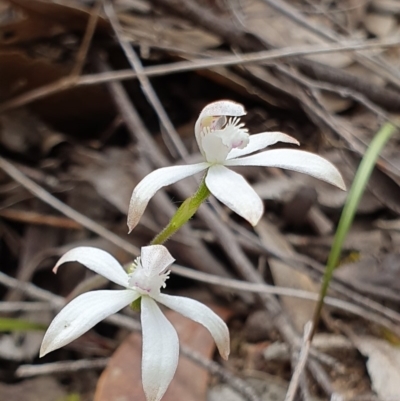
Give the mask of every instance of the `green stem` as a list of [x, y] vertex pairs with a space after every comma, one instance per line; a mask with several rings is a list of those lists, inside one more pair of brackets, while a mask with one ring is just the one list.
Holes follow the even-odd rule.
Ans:
[[188, 222], [190, 218], [194, 215], [202, 203], [207, 199], [210, 194], [210, 192], [205, 183], [205, 177], [203, 177], [199, 187], [194, 195], [184, 201], [178, 209], [166, 227], [151, 241], [151, 245], [162, 244], [166, 241], [181, 228], [184, 224]]
[[391, 136], [396, 132], [397, 128], [391, 124], [386, 123], [377, 133], [371, 142], [358, 168], [343, 210], [340, 219], [331, 250], [328, 259], [319, 296], [319, 299], [314, 313], [313, 322], [313, 336], [317, 327], [326, 295], [335, 269], [339, 263], [342, 247], [348, 232], [354, 219], [358, 206], [380, 153], [383, 148]]

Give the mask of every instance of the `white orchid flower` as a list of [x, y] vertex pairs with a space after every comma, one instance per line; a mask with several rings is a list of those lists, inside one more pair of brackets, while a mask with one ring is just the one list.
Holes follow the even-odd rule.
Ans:
[[227, 168], [235, 166], [254, 166], [277, 167], [305, 173], [330, 183], [344, 190], [346, 188], [340, 173], [330, 162], [319, 156], [308, 152], [291, 149], [275, 149], [248, 156], [246, 156], [279, 142], [284, 142], [299, 145], [297, 140], [281, 132], [266, 132], [250, 135], [239, 118], [247, 113], [241, 104], [226, 100], [210, 103], [202, 110], [195, 124], [195, 134], [198, 145], [205, 161], [197, 164], [166, 167], [154, 171], [145, 177], [135, 188], [131, 198], [128, 216], [128, 226], [131, 231], [138, 223], [149, 201], [159, 189], [202, 171], [207, 170], [205, 182], [210, 192], [220, 201], [253, 225], [257, 224], [263, 213], [263, 202], [246, 180], [240, 175]]
[[128, 274], [113, 256], [102, 250], [90, 247], [80, 247], [67, 252], [58, 262], [54, 269], [55, 273], [61, 264], [69, 262], [78, 262], [124, 288], [123, 290], [100, 290], [86, 293], [77, 297], [64, 307], [51, 323], [44, 337], [40, 352], [42, 356], [73, 341], [108, 316], [117, 312], [141, 297], [141, 318], [143, 343], [142, 358], [142, 379], [147, 401], [157, 401], [162, 398], [176, 371], [179, 354], [179, 343], [177, 334], [174, 328], [161, 311], [156, 301], [201, 324], [208, 329], [215, 341], [221, 356], [227, 360], [230, 350], [229, 331], [224, 321], [205, 305], [190, 298], [161, 294], [160, 289], [166, 286], [165, 282], [169, 274], [168, 268], [174, 260], [166, 248], [160, 245], [142, 247], [140, 257], [135, 260], [132, 272]]

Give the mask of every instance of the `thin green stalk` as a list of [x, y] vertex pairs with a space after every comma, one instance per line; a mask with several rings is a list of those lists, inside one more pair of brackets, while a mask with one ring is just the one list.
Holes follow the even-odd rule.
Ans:
[[162, 244], [166, 241], [182, 227], [186, 223], [190, 220], [190, 219], [196, 212], [202, 203], [207, 199], [210, 194], [210, 192], [205, 183], [205, 176], [201, 182], [199, 187], [194, 195], [184, 201], [170, 221], [166, 227], [151, 241], [151, 245]]
[[377, 133], [371, 142], [358, 168], [344, 207], [341, 216], [330, 253], [328, 259], [319, 296], [319, 300], [314, 313], [313, 322], [313, 336], [317, 327], [321, 312], [333, 273], [339, 262], [343, 244], [349, 230], [354, 219], [358, 206], [380, 153], [385, 145], [392, 135], [396, 132], [397, 128], [390, 123], [386, 123]]
[[4, 332], [27, 331], [42, 331], [46, 330], [47, 326], [42, 324], [19, 319], [9, 318], [0, 318], [0, 332]]

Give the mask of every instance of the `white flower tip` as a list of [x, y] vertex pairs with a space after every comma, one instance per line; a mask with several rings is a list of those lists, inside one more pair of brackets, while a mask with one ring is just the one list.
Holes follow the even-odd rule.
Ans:
[[264, 210], [263, 205], [262, 206], [262, 210], [258, 212], [253, 214], [252, 216], [248, 216], [250, 217], [248, 221], [254, 227], [258, 224], [263, 214]]
[[45, 336], [42, 342], [39, 353], [39, 354], [40, 359], [57, 348], [52, 347], [51, 344]]
[[337, 168], [332, 164], [328, 161], [330, 169], [328, 170], [327, 170], [325, 179], [326, 181], [344, 191], [346, 191], [347, 190], [346, 185], [341, 174]]
[[300, 142], [296, 139], [295, 138], [285, 134], [282, 135], [285, 135], [286, 139], [285, 143], [286, 142], [287, 143], [296, 144], [294, 145], [300, 146]]
[[221, 353], [220, 352], [221, 357], [225, 360], [228, 360], [230, 354], [230, 350], [227, 350], [227, 352]]
[[336, 186], [344, 191], [348, 190], [347, 189], [346, 185], [340, 173], [339, 172], [339, 177], [337, 179], [337, 183], [335, 184]]
[[[317, 178], [324, 180], [329, 183], [335, 186], [344, 191], [346, 191], [346, 185], [341, 174], [337, 168], [329, 161], [327, 159], [321, 158], [325, 165], [323, 167], [322, 176]], [[309, 172], [310, 175], [313, 175], [312, 172]]]
[[136, 195], [135, 191], [133, 191], [129, 206], [127, 222], [128, 228], [129, 229], [128, 233], [131, 233], [138, 223], [139, 223], [140, 219], [144, 212], [148, 203], [148, 200], [142, 200]]
[[72, 259], [69, 257], [73, 250], [75, 253], [75, 251], [80, 248], [76, 248], [67, 252], [61, 257], [52, 270], [53, 274], [57, 274], [59, 267], [63, 264], [69, 262], [75, 262], [79, 260], [77, 259], [79, 258], [75, 257]]
[[229, 330], [224, 322], [222, 333], [223, 331], [223, 335], [218, 338], [214, 337], [219, 352], [221, 356], [224, 360], [228, 360], [230, 353], [230, 341]]
[[204, 108], [200, 114], [200, 117], [203, 118], [213, 116], [227, 116], [238, 117], [242, 116], [246, 114], [244, 107], [239, 103], [228, 100], [220, 100], [222, 101], [217, 101], [209, 104]]
[[40, 349], [39, 358], [41, 358], [45, 356], [48, 352], [43, 348], [43, 344], [42, 347]]

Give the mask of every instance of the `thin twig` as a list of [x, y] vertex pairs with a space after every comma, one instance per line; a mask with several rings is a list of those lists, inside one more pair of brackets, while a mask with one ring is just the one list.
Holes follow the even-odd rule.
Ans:
[[[152, 3], [165, 9], [187, 20], [191, 20], [194, 24], [208, 30], [221, 37], [228, 43], [233, 46], [238, 47], [243, 51], [252, 51], [275, 47], [271, 43], [267, 43], [264, 37], [261, 38], [236, 24], [228, 18], [223, 18], [215, 13], [210, 9], [202, 6], [197, 0], [151, 0]], [[296, 57], [291, 62], [311, 77], [316, 76], [319, 80], [350, 87], [364, 94], [375, 102], [387, 108], [394, 108], [392, 101], [395, 102], [397, 108], [400, 107], [400, 94], [396, 92], [371, 83], [364, 79], [341, 70], [301, 57]]]
[[11, 163], [2, 157], [0, 157], [0, 168], [7, 174], [20, 184], [31, 193], [66, 216], [78, 222], [83, 226], [96, 233], [107, 240], [125, 250], [129, 253], [137, 256], [140, 252], [138, 248], [105, 228], [96, 222], [82, 214], [59, 200], [37, 184], [25, 175], [16, 167]]
[[14, 302], [9, 301], [5, 302], [0, 302], [0, 313], [27, 312], [35, 312], [48, 311], [50, 308], [49, 304], [45, 302]]
[[99, 359], [88, 360], [86, 359], [74, 361], [63, 361], [43, 364], [37, 365], [22, 365], [16, 370], [15, 375], [18, 378], [24, 378], [38, 376], [58, 374], [72, 373], [78, 372], [84, 370], [101, 370], [105, 368], [109, 362], [110, 358], [97, 358]]
[[311, 343], [312, 323], [308, 322], [304, 327], [304, 331], [303, 340], [297, 364], [292, 376], [286, 396], [284, 401], [294, 401], [296, 395], [300, 380], [301, 376], [304, 372], [308, 357], [310, 349]]
[[[247, 241], [250, 241], [263, 252], [267, 255], [271, 255], [283, 261], [295, 269], [312, 276], [311, 277], [318, 282], [326, 269], [323, 265], [311, 258], [296, 252], [292, 255], [282, 253], [277, 250], [267, 242], [263, 241], [261, 242], [259, 238], [236, 223], [229, 221], [229, 226], [231, 227]], [[368, 310], [373, 311], [376, 317], [380, 315], [400, 324], [400, 314], [397, 312], [368, 297], [364, 296], [349, 288], [337, 280], [331, 282], [331, 289], [347, 298], [352, 302], [360, 305]], [[303, 266], [309, 266], [312, 270], [309, 269], [305, 270]], [[400, 330], [397, 323], [397, 327], [396, 331]]]
[[187, 358], [190, 359], [206, 369], [230, 385], [234, 389], [240, 393], [246, 395], [247, 400], [257, 401], [261, 401], [261, 397], [258, 396], [252, 386], [243, 380], [235, 376], [229, 371], [225, 369], [220, 365], [212, 361], [210, 361], [205, 358], [200, 354], [192, 350], [189, 350], [185, 345], [180, 347], [182, 353], [184, 353]]
[[312, 80], [301, 75], [294, 70], [290, 70], [286, 67], [280, 65], [275, 67], [281, 72], [308, 88], [312, 88], [329, 92], [337, 94], [344, 98], [350, 98], [356, 101], [375, 114], [379, 117], [389, 122], [400, 129], [400, 125], [383, 110], [383, 109], [372, 102], [362, 94], [355, 91], [346, 87], [337, 86]]
[[158, 97], [148, 77], [143, 73], [144, 69], [139, 57], [128, 41], [124, 37], [121, 26], [116, 15], [114, 8], [111, 3], [107, 1], [104, 8], [107, 16], [122, 48], [132, 68], [136, 73], [142, 89], [147, 99], [152, 106], [168, 136], [169, 141], [173, 144], [174, 148], [173, 155], [177, 152], [180, 158], [184, 160], [188, 157], [188, 152], [179, 139], [179, 135], [176, 130]]
[[11, 220], [25, 223], [35, 225], [42, 225], [66, 229], [82, 230], [82, 225], [71, 219], [63, 217], [58, 216], [46, 215], [32, 211], [11, 209], [0, 209], [0, 217]]
[[[185, 61], [156, 66], [147, 67], [143, 68], [142, 75], [150, 77], [223, 66], [241, 65], [253, 63], [257, 64], [269, 62], [279, 59], [284, 59], [299, 56], [331, 53], [336, 52], [370, 49], [396, 46], [400, 44], [399, 38], [392, 38], [384, 40], [372, 40], [361, 43], [356, 43], [347, 41], [343, 43], [315, 46], [287, 47], [287, 48], [244, 53], [240, 55], [231, 55], [216, 57], [212, 59], [194, 59], [190, 61]], [[77, 79], [73, 79], [69, 76], [54, 82], [32, 90], [8, 100], [0, 104], [0, 113], [28, 104], [32, 102], [69, 89], [80, 86], [95, 85], [108, 82], [137, 79], [137, 74], [131, 70], [123, 70], [105, 73], [82, 75]], [[385, 91], [385, 94], [391, 94], [391, 91]], [[391, 106], [395, 108], [398, 102]]]
[[[323, 38], [332, 42], [339, 42], [345, 39], [344, 37], [333, 31], [321, 27], [307, 19], [292, 6], [281, 0], [262, 0], [267, 4], [299, 25], [322, 38]], [[355, 52], [354, 56], [357, 61], [365, 67], [376, 74], [381, 76], [393, 83], [398, 87], [400, 87], [400, 78], [386, 62], [377, 56], [371, 56], [357, 52]]]
[[70, 74], [71, 77], [77, 78], [81, 73], [83, 69], [86, 58], [92, 39], [94, 35], [98, 20], [101, 7], [103, 0], [97, 0], [97, 1], [90, 11], [90, 15], [82, 42], [77, 54], [75, 64]]
[[[173, 273], [184, 277], [199, 281], [232, 289], [231, 290], [252, 292], [262, 294], [267, 294], [285, 296], [310, 300], [314, 301], [318, 301], [318, 294], [308, 291], [290, 288], [280, 287], [264, 284], [251, 283], [200, 272], [174, 264], [171, 269]], [[366, 319], [382, 326], [390, 330], [398, 330], [398, 325], [377, 313], [372, 313], [367, 311], [363, 308], [353, 303], [347, 302], [336, 298], [326, 297], [324, 302], [328, 305]]]

